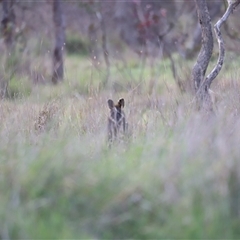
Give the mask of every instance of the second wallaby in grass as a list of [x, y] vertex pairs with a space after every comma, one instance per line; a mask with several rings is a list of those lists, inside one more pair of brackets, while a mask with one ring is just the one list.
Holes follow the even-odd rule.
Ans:
[[110, 115], [108, 118], [108, 140], [110, 143], [115, 139], [116, 139], [118, 135], [121, 128], [122, 128], [124, 134], [126, 130], [126, 120], [124, 111], [121, 109], [124, 108], [124, 100], [122, 97], [115, 106], [113, 100], [109, 99], [108, 102], [108, 106], [110, 110]]

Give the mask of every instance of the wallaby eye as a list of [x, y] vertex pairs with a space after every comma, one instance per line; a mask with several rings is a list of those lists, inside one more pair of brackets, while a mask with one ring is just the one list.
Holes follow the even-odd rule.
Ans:
[[108, 105], [111, 110], [114, 106], [114, 104], [113, 100], [109, 99], [108, 101]]

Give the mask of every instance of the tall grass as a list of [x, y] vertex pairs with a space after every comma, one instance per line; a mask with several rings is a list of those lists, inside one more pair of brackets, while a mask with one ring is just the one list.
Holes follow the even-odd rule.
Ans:
[[[2, 239], [37, 239], [75, 238], [120, 239], [133, 238], [144, 239], [177, 238], [200, 239], [213, 238], [239, 238], [240, 210], [239, 148], [240, 136], [240, 122], [239, 118], [240, 106], [238, 74], [229, 80], [223, 77], [215, 89], [218, 95], [215, 115], [207, 116], [194, 110], [191, 96], [178, 94], [173, 85], [173, 81], [156, 83], [161, 90], [147, 93], [148, 82], [137, 83], [128, 91], [130, 79], [125, 76], [122, 83], [125, 87], [118, 92], [93, 87], [92, 91], [80, 92], [76, 87], [86, 82], [88, 72], [76, 74], [79, 80], [74, 77], [74, 71], [67, 72], [67, 79], [63, 84], [54, 88], [50, 86], [39, 86], [32, 89], [30, 96], [12, 100], [2, 100], [0, 106], [0, 235]], [[126, 106], [125, 110], [129, 127], [126, 138], [115, 143], [111, 149], [107, 148], [106, 140], [107, 132], [107, 99], [111, 98], [125, 97]], [[99, 77], [95, 76], [94, 82], [100, 81]], [[136, 87], [140, 86], [141, 91], [135, 91]], [[117, 81], [119, 74], [112, 78]]]

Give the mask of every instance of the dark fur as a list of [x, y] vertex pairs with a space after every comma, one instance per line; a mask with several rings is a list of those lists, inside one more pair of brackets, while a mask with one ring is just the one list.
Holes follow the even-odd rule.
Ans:
[[111, 142], [114, 140], [112, 139], [116, 139], [119, 131], [122, 125], [123, 131], [125, 134], [126, 126], [125, 112], [121, 109], [124, 107], [124, 99], [120, 99], [116, 105], [115, 106], [113, 100], [109, 99], [108, 101], [108, 105], [110, 110], [110, 115], [108, 119], [108, 141]]

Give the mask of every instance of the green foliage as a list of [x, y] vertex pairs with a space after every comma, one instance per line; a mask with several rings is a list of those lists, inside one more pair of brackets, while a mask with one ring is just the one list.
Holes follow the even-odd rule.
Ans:
[[17, 98], [27, 97], [30, 96], [32, 87], [30, 82], [28, 81], [30, 80], [25, 77], [26, 78], [18, 78], [17, 76], [13, 76], [15, 77], [12, 77], [8, 84], [8, 97], [12, 99]]
[[[214, 148], [206, 145], [205, 151], [200, 154], [195, 145], [185, 148], [192, 140], [193, 132], [191, 136], [181, 138], [179, 134], [180, 128], [184, 133], [190, 127], [187, 123], [174, 126], [176, 130], [167, 136], [159, 124], [148, 122], [148, 128], [144, 137], [139, 134], [139, 138], [127, 146], [121, 143], [114, 145], [112, 149], [106, 150], [101, 134], [103, 123], [95, 130], [90, 130], [95, 126], [87, 125], [88, 130], [84, 133], [77, 135], [76, 130], [81, 128], [84, 121], [72, 123], [66, 128], [53, 133], [49, 130], [35, 133], [31, 123], [38, 115], [32, 114], [28, 116], [24, 112], [20, 115], [15, 112], [21, 120], [11, 121], [11, 129], [7, 125], [9, 131], [0, 145], [1, 176], [0, 180], [1, 198], [0, 210], [2, 222], [1, 226], [6, 226], [10, 238], [92, 238], [109, 239], [116, 238], [120, 239], [133, 238], [147, 239], [178, 238], [236, 238], [240, 236], [237, 226], [239, 220], [231, 217], [228, 207], [228, 196], [219, 192], [217, 185], [222, 184], [220, 179], [224, 169], [225, 159], [215, 144], [221, 133], [211, 133]], [[63, 125], [62, 121], [70, 121], [69, 117], [74, 118], [73, 112], [65, 119], [61, 118], [64, 113], [58, 112], [50, 114], [49, 118], [59, 119], [59, 125]], [[218, 160], [205, 156], [209, 151], [214, 152]], [[202, 149], [205, 139], [203, 135], [198, 145]], [[212, 175], [208, 175], [216, 168], [221, 169]], [[59, 106], [64, 108], [68, 105], [59, 102]], [[30, 130], [30, 135], [26, 133], [27, 124]], [[204, 135], [209, 128], [201, 131]], [[150, 132], [153, 126], [156, 132]], [[12, 110], [8, 106], [10, 116]], [[29, 111], [27, 105], [24, 111]]]
[[23, 73], [27, 64], [27, 58], [22, 59], [22, 56], [19, 51], [16, 51], [7, 56], [6, 55], [1, 59], [4, 64], [2, 65], [1, 72], [1, 91], [4, 92], [3, 97], [12, 98], [10, 99], [21, 97], [26, 97], [30, 95], [31, 91], [31, 85], [29, 80], [28, 77], [24, 76], [24, 74], [18, 74], [20, 70], [21, 69]]
[[21, 61], [20, 56], [21, 55], [17, 52], [16, 52], [14, 53], [13, 53], [10, 55], [6, 57], [5, 68], [6, 71], [9, 72], [14, 73], [16, 70]]
[[79, 35], [75, 33], [67, 33], [66, 36], [66, 51], [70, 54], [75, 54], [85, 56], [89, 54], [90, 45], [89, 44], [87, 40], [83, 38]]

